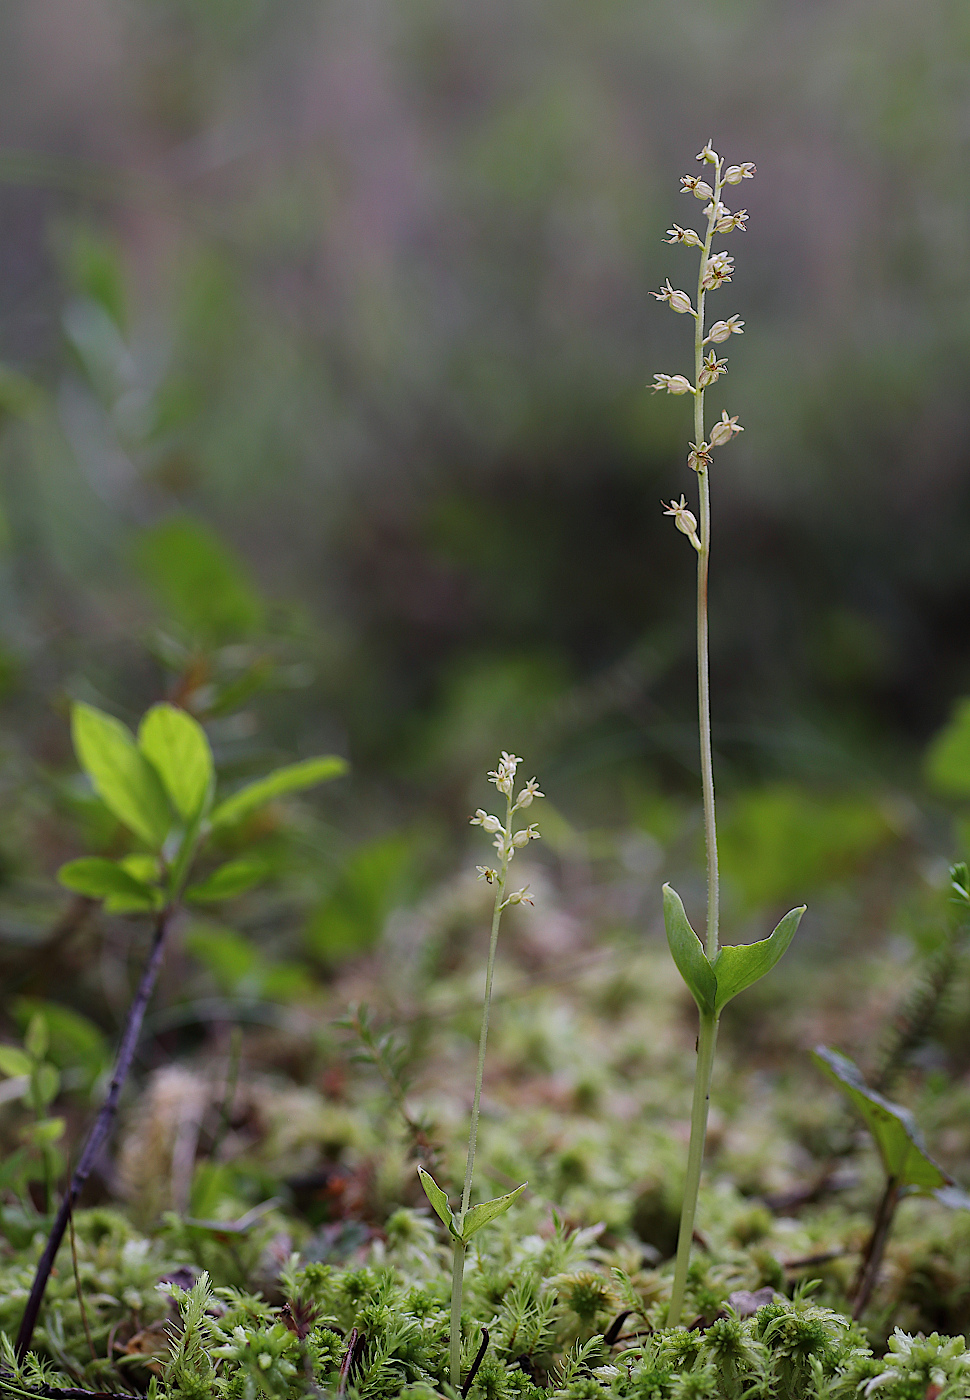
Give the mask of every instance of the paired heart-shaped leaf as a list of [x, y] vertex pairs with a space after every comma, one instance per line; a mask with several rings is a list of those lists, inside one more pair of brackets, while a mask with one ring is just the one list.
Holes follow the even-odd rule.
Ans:
[[664, 917], [668, 944], [675, 964], [703, 1014], [714, 1015], [717, 989], [716, 977], [699, 938], [688, 921], [682, 900], [668, 883], [663, 888]]
[[733, 997], [762, 978], [780, 959], [790, 944], [805, 909], [802, 905], [786, 914], [767, 939], [748, 945], [722, 946], [712, 964], [705, 952], [701, 941], [689, 923], [680, 896], [666, 883], [663, 888], [665, 928], [672, 957], [702, 1014], [716, 1016]]
[[801, 905], [786, 914], [768, 938], [748, 945], [725, 945], [721, 947], [713, 965], [716, 982], [715, 1010], [719, 1012], [735, 996], [759, 980], [773, 968], [790, 945], [806, 907]]
[[348, 765], [342, 758], [331, 755], [309, 759], [283, 767], [265, 777], [246, 786], [218, 805], [212, 813], [210, 820], [213, 827], [232, 825], [262, 805], [286, 793], [307, 788], [342, 775], [347, 771]]
[[467, 1211], [462, 1224], [462, 1237], [466, 1242], [484, 1226], [507, 1211], [528, 1184], [527, 1181], [508, 1194], [472, 1207]]
[[417, 1170], [421, 1184], [430, 1203], [435, 1212], [446, 1226], [453, 1237], [460, 1240], [461, 1237], [455, 1223], [455, 1218], [446, 1194], [437, 1184], [432, 1176], [423, 1167], [418, 1166]]
[[422, 1186], [432, 1207], [455, 1239], [466, 1244], [479, 1230], [509, 1209], [528, 1183], [524, 1183], [510, 1193], [472, 1207], [466, 1212], [461, 1224], [451, 1208], [446, 1194], [425, 1169], [419, 1166], [418, 1171]]
[[[928, 1156], [920, 1131], [911, 1113], [905, 1108], [891, 1102], [867, 1086], [858, 1068], [847, 1056], [819, 1045], [811, 1055], [819, 1069], [836, 1085], [862, 1117], [876, 1144], [886, 1175], [903, 1188], [908, 1187], [920, 1193], [937, 1194], [944, 1188], [952, 1188], [952, 1178]], [[955, 1198], [948, 1199], [939, 1197], [946, 1204], [958, 1204]]]
[[172, 823], [173, 813], [161, 780], [153, 765], [140, 750], [128, 728], [118, 720], [85, 703], [76, 703], [72, 711], [72, 738], [79, 763], [88, 775], [96, 791], [113, 814], [153, 849], [161, 849]]

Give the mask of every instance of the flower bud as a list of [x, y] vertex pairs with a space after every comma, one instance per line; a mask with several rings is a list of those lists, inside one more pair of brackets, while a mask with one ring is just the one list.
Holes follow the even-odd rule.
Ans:
[[713, 150], [711, 142], [709, 140], [700, 152], [696, 157], [696, 161], [702, 161], [713, 165], [717, 165], [720, 159], [717, 153]]
[[670, 394], [681, 395], [694, 392], [693, 387], [688, 379], [682, 375], [671, 376], [659, 373], [654, 375], [655, 382], [651, 387], [653, 392], [664, 390]]
[[744, 179], [753, 178], [756, 173], [756, 165], [751, 162], [744, 162], [738, 165], [729, 166], [724, 174], [724, 182], [733, 185], [739, 184]]
[[491, 834], [499, 832], [503, 830], [502, 824], [497, 817], [488, 814], [482, 809], [477, 809], [474, 817], [470, 819], [470, 824], [482, 826], [485, 831]]
[[716, 343], [721, 343], [729, 339], [732, 334], [743, 334], [744, 321], [735, 315], [726, 320], [720, 320], [713, 324], [706, 340]]
[[733, 436], [743, 431], [743, 428], [739, 425], [737, 415], [729, 418], [725, 409], [720, 420], [713, 425], [710, 434], [710, 447], [720, 447], [727, 444]]

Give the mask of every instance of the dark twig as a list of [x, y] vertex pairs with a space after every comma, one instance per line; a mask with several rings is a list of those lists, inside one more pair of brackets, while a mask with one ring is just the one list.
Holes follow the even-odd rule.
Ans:
[[40, 1382], [29, 1384], [24, 1381], [18, 1381], [8, 1372], [0, 1370], [0, 1395], [5, 1392], [32, 1397], [40, 1397], [40, 1400], [143, 1400], [143, 1397], [122, 1392], [93, 1391], [81, 1388], [58, 1388]]
[[341, 1364], [337, 1392], [338, 1397], [344, 1397], [353, 1370], [359, 1358], [365, 1339], [354, 1326], [349, 1336], [347, 1349]]
[[482, 1338], [480, 1346], [461, 1391], [462, 1400], [466, 1400], [472, 1385], [484, 1358], [489, 1344], [489, 1333], [487, 1327], [481, 1326]]
[[604, 1346], [611, 1347], [615, 1344], [620, 1336], [621, 1330], [626, 1320], [632, 1313], [632, 1309], [621, 1312], [613, 1321], [603, 1338]]
[[28, 1352], [53, 1264], [67, 1228], [69, 1218], [114, 1122], [122, 1090], [132, 1064], [145, 1012], [155, 986], [174, 912], [170, 905], [158, 915], [150, 953], [128, 1015], [107, 1094], [95, 1121], [56, 1216], [38, 1265], [17, 1338], [16, 1353], [21, 1362]]
[[858, 1321], [868, 1304], [875, 1285], [892, 1222], [900, 1196], [899, 1180], [890, 1176], [878, 1207], [871, 1236], [864, 1253], [853, 1292], [854, 1299], [853, 1318]]

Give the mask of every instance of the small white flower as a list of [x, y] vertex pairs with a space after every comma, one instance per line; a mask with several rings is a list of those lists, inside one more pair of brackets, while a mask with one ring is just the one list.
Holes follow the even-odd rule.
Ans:
[[729, 166], [723, 175], [726, 183], [733, 185], [739, 184], [744, 179], [753, 178], [756, 173], [756, 165], [751, 162], [744, 162], [738, 165]]
[[692, 229], [685, 229], [675, 223], [667, 232], [668, 237], [664, 240], [670, 244], [680, 243], [689, 247], [702, 247], [703, 243], [698, 234]]
[[511, 842], [511, 846], [515, 849], [520, 849], [528, 845], [531, 840], [540, 839], [540, 833], [536, 824], [531, 824], [526, 828], [518, 831], [513, 834]]
[[534, 777], [526, 783], [525, 787], [520, 791], [516, 799], [513, 810], [524, 809], [531, 805], [534, 799], [546, 796], [540, 790], [538, 784], [538, 780]]
[[665, 507], [664, 514], [673, 517], [676, 528], [687, 536], [696, 550], [700, 552], [701, 544], [697, 535], [697, 519], [687, 507], [685, 498], [682, 494], [679, 502], [671, 500], [669, 506]]
[[668, 279], [659, 292], [651, 292], [650, 295], [659, 300], [667, 302], [673, 310], [679, 314], [693, 313], [693, 307], [689, 296], [686, 292], [672, 288]]
[[723, 215], [719, 216], [715, 226], [715, 232], [723, 234], [735, 231], [746, 231], [746, 226], [748, 215], [747, 209], [743, 209], [733, 213], [725, 209], [723, 205], [721, 207], [724, 211]]
[[682, 187], [681, 192], [689, 192], [699, 199], [709, 200], [713, 199], [713, 190], [709, 184], [691, 175], [686, 175], [681, 179]]
[[714, 343], [721, 343], [729, 339], [732, 334], [743, 334], [744, 321], [740, 319], [736, 314], [725, 320], [720, 320], [713, 324], [706, 339]]
[[739, 425], [737, 416], [729, 417], [725, 409], [720, 420], [713, 425], [710, 434], [710, 447], [720, 447], [727, 444], [733, 436], [743, 431], [743, 428]]
[[511, 793], [516, 771], [521, 759], [503, 750], [496, 770], [487, 773], [488, 779], [493, 782], [500, 791], [507, 795]]
[[696, 157], [696, 161], [701, 161], [715, 165], [719, 164], [720, 158], [713, 148], [710, 139], [704, 146], [700, 153]]
[[497, 877], [497, 870], [479, 864], [476, 868], [479, 880], [485, 880], [489, 885], [493, 884]]
[[676, 395], [681, 395], [689, 393], [694, 393], [694, 389], [689, 380], [683, 375], [669, 375], [658, 373], [653, 376], [655, 381], [651, 388], [654, 393], [664, 390], [668, 393]]
[[482, 826], [486, 832], [491, 833], [501, 832], [505, 830], [498, 818], [485, 812], [483, 809], [477, 809], [474, 817], [470, 819], [470, 824]]
[[710, 466], [712, 461], [709, 442], [703, 441], [698, 445], [693, 442], [689, 442], [688, 466], [693, 470], [699, 473], [705, 470]]
[[505, 908], [506, 906], [524, 904], [534, 905], [534, 900], [528, 894], [529, 885], [519, 890], [510, 893], [503, 902], [501, 907]]
[[704, 389], [714, 382], [722, 374], [727, 373], [727, 361], [723, 359], [718, 359], [714, 351], [710, 351], [703, 361], [698, 383], [700, 388]]
[[725, 252], [721, 252], [712, 256], [706, 263], [702, 280], [703, 287], [707, 290], [714, 290], [725, 282], [730, 281], [733, 270], [733, 257]]

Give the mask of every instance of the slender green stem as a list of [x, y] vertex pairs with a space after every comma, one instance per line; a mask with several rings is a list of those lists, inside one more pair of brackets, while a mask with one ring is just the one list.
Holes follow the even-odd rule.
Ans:
[[[697, 664], [700, 747], [707, 868], [707, 906], [706, 951], [712, 961], [718, 952], [719, 889], [711, 731], [708, 622], [708, 580], [711, 530], [710, 471], [702, 468], [699, 472], [700, 511], [699, 530], [700, 548], [697, 561]], [[705, 298], [704, 276], [711, 249], [718, 205], [722, 187], [720, 162], [716, 168], [712, 212], [709, 216], [706, 237], [700, 258], [695, 325], [695, 351], [694, 440], [699, 446], [704, 440], [704, 390], [701, 384], [703, 360]]]
[[[476, 1152], [494, 970], [502, 908], [504, 904], [512, 837], [513, 798], [510, 790], [508, 795], [502, 858], [495, 882], [495, 892], [484, 996], [475, 1089], [471, 1117], [465, 1174], [460, 1209], [456, 1222], [460, 1231], [469, 1207]], [[452, 1292], [450, 1353], [452, 1386], [460, 1389], [460, 1327], [465, 1244], [456, 1240], [455, 1247]]]
[[[710, 470], [702, 464], [698, 472], [700, 505], [697, 587], [697, 661], [699, 729], [707, 871], [707, 915], [705, 949], [708, 959], [713, 962], [719, 950], [719, 888], [711, 730], [708, 617], [708, 581], [711, 533]], [[715, 1015], [700, 1013], [689, 1147], [672, 1295], [667, 1325], [678, 1326], [683, 1306], [705, 1144], [718, 1019]], [[703, 370], [705, 295], [704, 277], [710, 257], [722, 186], [722, 164], [718, 162], [705, 240], [700, 255], [695, 322], [694, 440], [699, 449], [705, 440]]]
[[455, 1239], [454, 1246], [451, 1306], [450, 1337], [450, 1373], [452, 1386], [456, 1391], [460, 1390], [461, 1378], [461, 1319], [464, 1265], [466, 1249], [465, 1242]]
[[690, 1140], [673, 1287], [667, 1325], [673, 1327], [679, 1325], [684, 1300], [706, 1135], [714, 1055], [718, 1028], [718, 1017], [702, 1013], [700, 1018], [691, 1120]]

